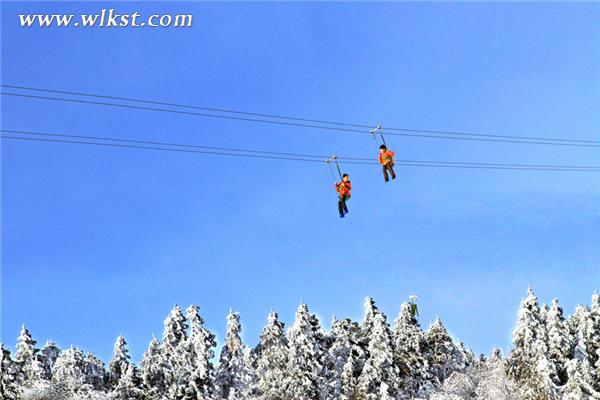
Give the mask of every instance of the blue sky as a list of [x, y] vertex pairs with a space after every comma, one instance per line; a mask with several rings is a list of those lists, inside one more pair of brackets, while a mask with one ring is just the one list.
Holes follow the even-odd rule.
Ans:
[[[363, 297], [371, 295], [391, 320], [410, 294], [419, 294], [422, 326], [439, 315], [451, 333], [479, 352], [508, 347], [518, 305], [530, 283], [545, 303], [557, 296], [569, 314], [577, 303], [588, 303], [595, 287], [600, 289], [600, 177], [599, 173], [473, 170], [399, 167], [397, 180], [384, 185], [378, 166], [344, 166], [354, 185], [348, 219], [339, 220], [330, 174], [325, 165], [67, 145], [2, 141], [2, 340], [13, 348], [21, 324], [25, 322], [40, 343], [51, 337], [62, 347], [76, 345], [109, 360], [116, 335], [124, 334], [137, 361], [153, 335], [161, 336], [163, 320], [173, 305], [198, 304], [208, 326], [222, 338], [228, 309], [240, 310], [246, 342], [254, 345], [272, 307], [289, 326], [299, 301], [304, 300], [328, 328], [332, 314], [361, 321]], [[98, 3], [38, 3], [6, 2], [2, 4], [2, 79], [3, 83], [361, 123], [413, 128], [596, 140], [600, 131], [600, 9], [597, 3], [112, 3], [119, 12], [194, 14], [192, 29], [19, 29], [19, 13], [96, 13], [105, 6]], [[321, 154], [375, 157], [377, 150], [371, 138], [323, 131], [17, 98], [2, 98], [2, 128]], [[599, 165], [598, 149], [397, 137], [387, 139], [400, 158], [482, 162]]]

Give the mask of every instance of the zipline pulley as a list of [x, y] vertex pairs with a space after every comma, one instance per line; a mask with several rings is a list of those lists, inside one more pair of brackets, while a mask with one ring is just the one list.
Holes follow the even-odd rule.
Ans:
[[333, 156], [326, 160], [326, 162], [330, 169], [330, 171], [334, 180], [337, 180], [335, 174], [331, 165], [331, 162], [335, 162], [336, 166], [340, 179], [341, 181], [342, 179], [342, 175], [340, 167], [338, 161], [337, 155], [334, 154]]
[[376, 127], [370, 130], [370, 133], [374, 139], [377, 144], [379, 144], [378, 140], [377, 139], [377, 135], [380, 135], [382, 143], [382, 144], [386, 145], [385, 139], [383, 134], [382, 131], [382, 127], [381, 125], [377, 125]]

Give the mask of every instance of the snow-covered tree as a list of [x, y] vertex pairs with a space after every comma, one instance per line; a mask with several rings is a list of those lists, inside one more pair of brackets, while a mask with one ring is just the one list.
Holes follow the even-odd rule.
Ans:
[[595, 368], [595, 375], [599, 378], [596, 383], [595, 388], [600, 391], [600, 295], [596, 290], [592, 297], [590, 312], [591, 328], [589, 329], [588, 336], [586, 341], [588, 344], [589, 363]]
[[394, 362], [394, 356], [391, 333], [388, 325], [383, 314], [379, 312], [375, 314], [372, 320], [368, 349], [368, 358], [362, 371], [358, 379], [357, 388], [360, 397], [364, 399], [392, 399], [397, 396], [399, 388], [399, 372], [398, 368]]
[[7, 400], [17, 400], [19, 382], [18, 381], [18, 365], [13, 361], [9, 350], [5, 348], [4, 344], [0, 342], [0, 398]]
[[106, 389], [107, 379], [107, 375], [104, 363], [96, 356], [92, 353], [88, 353], [85, 362], [86, 366], [85, 375], [86, 379], [86, 383], [90, 385], [94, 390], [102, 391]]
[[433, 400], [437, 399], [444, 400], [454, 398], [464, 400], [474, 399], [475, 397], [476, 384], [473, 375], [465, 372], [453, 371], [445, 380], [439, 392], [434, 394], [431, 398]]
[[381, 312], [380, 311], [377, 306], [373, 298], [367, 296], [365, 299], [363, 304], [364, 314], [363, 320], [361, 326], [361, 340], [363, 347], [367, 347], [370, 340], [372, 327], [374, 322], [374, 317]]
[[144, 400], [145, 398], [142, 379], [136, 366], [132, 364], [128, 364], [126, 368], [122, 373], [122, 375], [118, 382], [117, 386], [112, 390], [110, 397], [111, 400]]
[[109, 363], [109, 384], [112, 389], [117, 386], [121, 378], [127, 370], [130, 364], [130, 357], [125, 338], [121, 335], [117, 337], [114, 345], [114, 349], [112, 358]]
[[177, 305], [175, 305], [164, 322], [164, 328], [162, 342], [163, 342], [162, 349], [163, 353], [169, 362], [172, 359], [176, 359], [180, 345], [187, 339], [187, 329], [188, 327], [186, 319], [181, 308]]
[[214, 369], [211, 361], [214, 356], [214, 349], [216, 345], [215, 336], [209, 330], [204, 327], [204, 322], [199, 313], [199, 307], [195, 305], [191, 305], [186, 311], [188, 320], [190, 325], [190, 334], [188, 339], [192, 355], [192, 360], [190, 382], [190, 387], [194, 399], [208, 399], [214, 394]]
[[477, 400], [520, 400], [517, 394], [517, 390], [515, 384], [510, 380], [506, 374], [506, 368], [499, 349], [495, 349], [490, 357], [481, 363], [478, 369], [479, 379], [475, 392]]
[[43, 378], [44, 374], [43, 368], [38, 358], [39, 349], [35, 347], [37, 343], [32, 337], [27, 328], [23, 324], [17, 342], [17, 348], [15, 356], [15, 360], [19, 368], [19, 372], [18, 379], [19, 383], [25, 386], [31, 386], [38, 382]]
[[190, 386], [189, 382], [191, 375], [191, 370], [192, 366], [191, 361], [193, 354], [190, 343], [187, 339], [187, 321], [181, 308], [176, 304], [164, 322], [164, 326], [161, 350], [166, 362], [167, 368], [165, 368], [165, 379], [168, 395], [173, 400], [178, 400], [186, 397], [186, 392]]
[[158, 400], [163, 398], [167, 390], [165, 380], [165, 371], [168, 367], [165, 359], [162, 353], [159, 341], [155, 338], [153, 338], [150, 343], [148, 348], [144, 354], [140, 364], [141, 368], [140, 373], [145, 389], [147, 400]]
[[71, 348], [62, 352], [55, 362], [52, 380], [53, 382], [62, 386], [73, 393], [78, 393], [87, 392], [90, 386], [86, 384], [86, 371], [87, 367], [85, 357], [82, 351], [76, 348]]
[[345, 371], [353, 376], [346, 376], [348, 384], [354, 384], [354, 370], [355, 366], [353, 353], [356, 349], [357, 345], [354, 339], [359, 328], [357, 324], [348, 319], [338, 319], [334, 318], [331, 324], [331, 331], [327, 340], [329, 343], [323, 365], [323, 387], [322, 394], [324, 398], [339, 399], [344, 391], [343, 385], [345, 369], [352, 367], [352, 371]]
[[424, 397], [435, 388], [433, 382], [437, 382], [437, 378], [432, 375], [429, 371], [429, 365], [423, 353], [426, 348], [425, 334], [421, 328], [417, 319], [411, 315], [409, 303], [403, 303], [394, 328], [394, 360], [399, 369], [399, 374], [402, 384], [402, 391], [406, 397]]
[[303, 303], [297, 309], [294, 323], [288, 332], [288, 359], [284, 383], [284, 399], [289, 400], [303, 399], [306, 400], [317, 400], [319, 397], [319, 375], [323, 366], [319, 364], [320, 352], [318, 340], [315, 336], [315, 332], [311, 323], [311, 317], [307, 305]]
[[55, 343], [50, 341], [47, 341], [44, 347], [41, 351], [39, 355], [39, 359], [43, 370], [43, 379], [50, 380], [52, 379], [52, 373], [54, 364], [56, 360], [59, 356], [61, 351]]
[[593, 369], [589, 362], [589, 358], [585, 343], [583, 332], [581, 330], [576, 337], [576, 345], [573, 352], [573, 358], [567, 362], [568, 381], [564, 388], [563, 396], [563, 400], [579, 400], [600, 399], [600, 392], [596, 391], [594, 386], [597, 381]]
[[563, 385], [566, 381], [566, 363], [570, 356], [572, 343], [568, 328], [563, 316], [563, 309], [559, 306], [557, 298], [552, 300], [552, 304], [548, 312], [545, 323], [548, 339], [548, 356], [550, 361], [554, 364], [553, 368], [557, 373], [552, 379], [556, 385]]
[[550, 362], [548, 358], [547, 335], [545, 323], [541, 318], [540, 307], [537, 298], [530, 286], [527, 297], [521, 303], [516, 327], [513, 332], [513, 341], [514, 347], [507, 361], [508, 374], [510, 378], [515, 380], [522, 392], [523, 400], [536, 399], [554, 400], [558, 398], [558, 390], [552, 378], [558, 373], [554, 368], [554, 364]]
[[263, 329], [258, 346], [255, 351], [257, 359], [256, 364], [256, 371], [257, 379], [254, 386], [254, 390], [258, 399], [265, 400], [279, 400], [283, 398], [283, 391], [287, 360], [287, 341], [284, 331], [284, 324], [279, 320], [277, 312], [271, 311], [268, 316], [267, 324]]
[[252, 376], [251, 365], [246, 365], [244, 352], [247, 350], [243, 343], [240, 335], [241, 331], [240, 317], [238, 313], [230, 312], [227, 317], [227, 327], [224, 346], [223, 345], [220, 357], [219, 366], [215, 382], [220, 394], [223, 399], [232, 399], [243, 398], [248, 394], [250, 377]]
[[438, 317], [430, 326], [425, 338], [427, 345], [427, 350], [426, 357], [432, 373], [441, 383], [455, 371], [464, 372], [468, 364], [466, 350], [460, 349], [456, 346]]
[[339, 388], [336, 386], [339, 391], [334, 392], [332, 399], [347, 400], [354, 400], [357, 396], [357, 379], [355, 375], [356, 368], [354, 358], [354, 352], [351, 352], [348, 357], [343, 367]]

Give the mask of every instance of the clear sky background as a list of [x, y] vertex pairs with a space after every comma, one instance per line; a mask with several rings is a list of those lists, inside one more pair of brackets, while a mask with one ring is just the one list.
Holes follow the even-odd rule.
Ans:
[[[392, 321], [409, 294], [418, 294], [423, 328], [439, 315], [451, 333], [476, 351], [487, 353], [496, 346], [508, 349], [519, 303], [531, 283], [542, 302], [557, 296], [569, 314], [578, 303], [588, 304], [595, 288], [600, 288], [600, 173], [474, 170], [398, 167], [398, 180], [384, 185], [379, 166], [344, 166], [354, 185], [349, 217], [340, 221], [330, 174], [325, 164], [244, 159], [58, 144], [2, 141], [2, 340], [13, 349], [21, 324], [25, 322], [41, 345], [50, 337], [63, 348], [75, 345], [109, 360], [116, 335], [125, 334], [137, 362], [153, 335], [162, 336], [162, 322], [174, 304], [198, 304], [209, 328], [222, 338], [228, 309], [240, 310], [246, 343], [254, 345], [272, 307], [289, 326], [302, 299], [328, 328], [332, 314], [361, 321], [363, 298], [370, 294]], [[2, 83], [79, 91], [314, 118], [412, 128], [598, 140], [600, 129], [600, 4], [596, 3], [112, 3], [119, 13], [193, 13], [192, 29], [24, 29], [17, 26], [19, 13], [98, 13], [107, 3], [2, 3]], [[280, 151], [375, 157], [378, 150], [370, 137], [332, 132], [2, 96], [2, 126], [6, 129], [107, 136]], [[599, 149], [396, 137], [387, 140], [400, 158], [482, 162], [599, 165]]]

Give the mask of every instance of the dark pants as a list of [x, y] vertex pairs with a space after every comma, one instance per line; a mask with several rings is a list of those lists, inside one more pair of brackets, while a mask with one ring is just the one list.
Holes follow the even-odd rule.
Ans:
[[388, 169], [392, 177], [392, 179], [395, 179], [396, 177], [395, 173], [394, 173], [392, 164], [390, 163], [386, 164], [388, 165], [383, 165], [383, 173], [385, 182], [388, 182], [389, 180], [388, 173]]
[[349, 196], [344, 195], [339, 197], [338, 206], [338, 210], [340, 215], [343, 215], [348, 212], [348, 207], [347, 209], [346, 201], [351, 197]]

